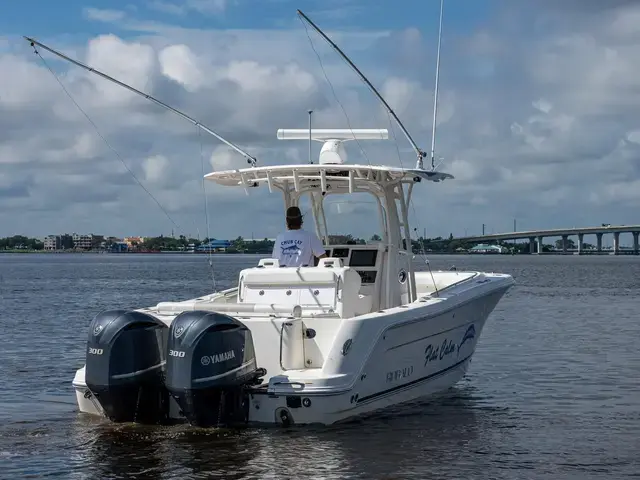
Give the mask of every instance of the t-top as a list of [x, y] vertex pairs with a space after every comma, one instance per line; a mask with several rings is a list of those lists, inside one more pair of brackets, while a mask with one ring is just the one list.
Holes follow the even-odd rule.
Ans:
[[314, 265], [314, 256], [319, 256], [326, 253], [323, 245], [316, 235], [299, 228], [298, 230], [288, 230], [278, 235], [275, 241], [272, 257], [279, 260], [280, 265], [288, 267], [310, 266]]

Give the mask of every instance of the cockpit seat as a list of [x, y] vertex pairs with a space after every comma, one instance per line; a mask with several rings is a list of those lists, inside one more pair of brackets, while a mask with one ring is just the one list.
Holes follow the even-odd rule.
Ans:
[[357, 271], [349, 267], [344, 267], [342, 258], [321, 258], [318, 264], [318, 268], [337, 268], [341, 271], [344, 284], [342, 288], [342, 293], [341, 298], [343, 306], [343, 317], [345, 318], [370, 313], [372, 309], [372, 297], [369, 295], [362, 295], [360, 292], [362, 284], [360, 276]]
[[239, 285], [239, 303], [290, 305], [294, 306], [299, 305], [306, 311], [314, 313], [337, 313], [342, 319], [371, 312], [372, 304], [371, 296], [360, 295], [361, 279], [357, 272], [349, 267], [344, 267], [340, 258], [322, 258], [317, 267], [279, 267], [276, 259], [262, 259], [258, 267], [246, 269], [240, 272]]

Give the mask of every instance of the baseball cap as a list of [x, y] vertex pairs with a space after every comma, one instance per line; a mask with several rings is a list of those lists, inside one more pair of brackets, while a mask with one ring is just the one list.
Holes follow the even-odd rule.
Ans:
[[302, 214], [298, 206], [292, 206], [287, 209], [286, 213], [286, 217], [292, 219], [297, 218], [301, 218]]

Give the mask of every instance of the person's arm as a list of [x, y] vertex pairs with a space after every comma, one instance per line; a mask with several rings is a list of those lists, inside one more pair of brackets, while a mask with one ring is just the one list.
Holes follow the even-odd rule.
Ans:
[[318, 259], [325, 258], [327, 257], [326, 252], [324, 248], [324, 246], [321, 241], [316, 235], [312, 235], [311, 245], [314, 256], [318, 258]]

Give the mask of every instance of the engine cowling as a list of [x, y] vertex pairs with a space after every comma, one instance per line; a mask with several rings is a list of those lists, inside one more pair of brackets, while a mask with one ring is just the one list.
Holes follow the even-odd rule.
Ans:
[[169, 328], [164, 323], [154, 317], [137, 311], [112, 310], [99, 313], [91, 323], [88, 337], [86, 358], [85, 379], [88, 388], [98, 401], [109, 419], [116, 422], [161, 423], [168, 418], [170, 397], [164, 385], [165, 365], [165, 347]]
[[243, 323], [232, 317], [218, 313], [198, 311], [182, 312], [174, 319], [169, 330], [166, 386], [190, 424], [203, 427], [214, 426], [227, 426], [248, 422], [248, 397], [246, 391], [247, 386], [259, 384], [266, 371], [257, 367], [251, 331]]

